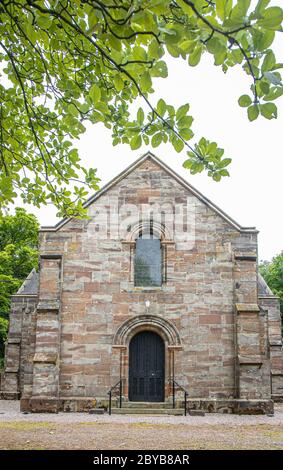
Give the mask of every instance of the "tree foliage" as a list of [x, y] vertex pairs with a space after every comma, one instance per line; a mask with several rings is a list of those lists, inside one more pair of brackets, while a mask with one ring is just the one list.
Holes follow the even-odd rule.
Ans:
[[[276, 31], [282, 31], [283, 10], [278, 6], [270, 6], [270, 0], [259, 0], [255, 3], [250, 0], [104, 0], [2, 0], [0, 6], [0, 58], [4, 80], [0, 86], [1, 154], [0, 205], [10, 204], [19, 193], [24, 201], [37, 206], [51, 202], [59, 208], [59, 215], [83, 215], [82, 203], [90, 188], [97, 189], [96, 169], [83, 169], [74, 141], [85, 131], [84, 122], [101, 123], [112, 130], [113, 144], [126, 143], [134, 150], [144, 144], [156, 147], [169, 141], [177, 152], [186, 151], [185, 167], [193, 174], [204, 170], [216, 181], [229, 174], [227, 167], [231, 161], [217, 144], [204, 138], [193, 143], [192, 118], [189, 114], [189, 104], [185, 103], [177, 109], [161, 97], [155, 107], [150, 101], [154, 78], [167, 78], [166, 54], [186, 61], [189, 67], [196, 67], [205, 53], [213, 55], [215, 65], [222, 67], [223, 73], [235, 66], [240, 66], [250, 79], [250, 91], [239, 98], [239, 106], [246, 108], [249, 120], [253, 121], [260, 115], [270, 120], [277, 117], [276, 99], [283, 94], [283, 88], [279, 71], [283, 64], [277, 62], [272, 46]], [[139, 96], [145, 104], [132, 116], [131, 105]], [[73, 182], [74, 190], [70, 191], [69, 182]]]
[[16, 208], [15, 215], [8, 215], [0, 217], [0, 359], [4, 352], [4, 343], [6, 338], [8, 327], [8, 319], [10, 308], [10, 301], [11, 297], [19, 288], [24, 280], [33, 268], [38, 268], [38, 233], [39, 225], [35, 216], [26, 212], [23, 208]]
[[263, 277], [268, 285], [275, 295], [278, 295], [280, 299], [280, 306], [282, 321], [282, 335], [283, 333], [283, 250], [281, 253], [273, 258], [271, 262], [264, 261], [259, 267], [260, 272]]

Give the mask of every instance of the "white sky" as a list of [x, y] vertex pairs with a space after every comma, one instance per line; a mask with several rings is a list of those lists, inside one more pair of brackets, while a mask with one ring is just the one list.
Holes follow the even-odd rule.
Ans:
[[[163, 144], [155, 150], [147, 145], [133, 152], [128, 145], [112, 146], [111, 132], [99, 124], [88, 126], [87, 131], [81, 138], [77, 146], [86, 167], [97, 167], [102, 186], [133, 162], [149, 149], [243, 226], [255, 226], [259, 231], [259, 259], [270, 259], [283, 250], [283, 217], [282, 210], [283, 160], [282, 155], [283, 117], [283, 103], [282, 96], [277, 102], [279, 114], [278, 119], [269, 121], [261, 117], [250, 124], [246, 115], [246, 109], [239, 107], [237, 101], [240, 95], [250, 92], [249, 88], [250, 84], [249, 79], [240, 67], [231, 69], [224, 75], [220, 67], [215, 67], [211, 56], [205, 55], [196, 68], [188, 67], [185, 61], [168, 58], [169, 78], [154, 81], [156, 93], [150, 101], [155, 102], [162, 96], [167, 103], [178, 106], [186, 102], [191, 104], [190, 114], [194, 117], [193, 129], [196, 141], [203, 136], [216, 142], [225, 149], [225, 155], [234, 159], [229, 168], [231, 176], [216, 183], [204, 173], [193, 176], [181, 166], [186, 157], [185, 150], [178, 155], [170, 144]], [[54, 225], [57, 221], [55, 208], [43, 206], [40, 210], [26, 207], [37, 215], [42, 225]], [[282, 34], [276, 41], [277, 62], [283, 62]]]
[[[212, 58], [205, 56], [197, 68], [189, 68], [184, 61], [170, 60], [168, 79], [158, 79], [155, 83], [156, 96], [152, 101], [163, 97], [167, 102], [178, 106], [186, 102], [191, 104], [190, 112], [195, 118], [193, 125], [196, 140], [203, 136], [216, 142], [225, 149], [225, 155], [231, 157], [233, 161], [229, 168], [231, 176], [216, 183], [204, 173], [199, 175], [190, 175], [189, 171], [181, 167], [186, 157], [185, 150], [178, 155], [170, 144], [163, 144], [155, 150], [147, 145], [133, 152], [127, 145], [112, 146], [111, 132], [99, 124], [89, 125], [87, 131], [81, 138], [78, 144], [79, 151], [86, 166], [97, 167], [102, 186], [133, 162], [149, 149], [242, 225], [255, 226], [259, 231], [259, 259], [269, 259], [283, 250], [283, 221], [282, 206], [283, 164], [282, 145], [283, 123], [283, 103], [281, 97], [277, 103], [279, 114], [278, 119], [269, 121], [263, 118], [250, 123], [247, 118], [245, 109], [238, 106], [237, 100], [240, 95], [249, 92], [249, 78], [238, 68], [231, 69], [225, 76], [219, 67], [213, 65]], [[55, 209], [43, 206], [40, 211], [32, 207], [32, 212], [36, 214], [43, 225], [52, 225], [57, 222]]]

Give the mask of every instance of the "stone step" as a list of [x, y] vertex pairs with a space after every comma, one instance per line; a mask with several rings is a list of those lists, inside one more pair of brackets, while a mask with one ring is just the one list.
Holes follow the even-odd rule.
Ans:
[[134, 402], [130, 401], [132, 402], [126, 402], [122, 404], [122, 407], [125, 408], [143, 408], [166, 409], [172, 409], [172, 403], [166, 402]]
[[112, 408], [112, 414], [126, 415], [126, 414], [155, 415], [182, 415], [184, 414], [184, 410], [180, 408], [175, 409], [169, 408], [171, 409], [161, 408], [142, 408], [144, 407], [138, 408], [127, 407], [121, 408]]

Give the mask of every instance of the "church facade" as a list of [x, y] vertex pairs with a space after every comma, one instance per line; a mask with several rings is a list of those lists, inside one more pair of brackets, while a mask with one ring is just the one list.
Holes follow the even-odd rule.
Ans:
[[242, 227], [151, 153], [147, 153], [87, 201], [88, 219], [64, 219], [53, 227], [43, 227], [40, 232], [40, 273], [32, 272], [12, 300], [9, 335], [6, 347], [5, 368], [1, 382], [1, 398], [20, 398], [22, 411], [85, 411], [91, 408], [107, 408], [109, 389], [118, 382], [123, 408], [130, 402], [157, 403], [172, 403], [174, 388], [176, 406], [183, 407], [183, 390], [187, 391], [187, 407], [209, 411], [243, 413], [272, 413], [274, 400], [283, 399], [283, 359], [279, 302], [259, 275], [257, 265], [257, 230], [252, 227]]

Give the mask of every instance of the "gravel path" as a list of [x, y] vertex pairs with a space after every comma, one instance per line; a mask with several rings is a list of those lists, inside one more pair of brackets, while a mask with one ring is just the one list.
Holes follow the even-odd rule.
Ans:
[[204, 417], [180, 416], [164, 416], [124, 415], [110, 415], [106, 414], [100, 415], [91, 415], [87, 413], [60, 413], [56, 414], [34, 413], [24, 414], [20, 412], [18, 401], [0, 400], [0, 422], [13, 421], [21, 421], [25, 422], [29, 421], [36, 422], [65, 423], [95, 422], [102, 423], [137, 423], [142, 422], [162, 424], [188, 424], [196, 426], [201, 426], [205, 424], [212, 425], [258, 425], [262, 424], [277, 425], [283, 425], [283, 404], [277, 404], [275, 413], [273, 417], [269, 417], [265, 415], [240, 415], [208, 413]]
[[19, 411], [19, 402], [13, 401], [0, 401], [0, 449], [7, 449], [174, 449], [283, 449], [283, 404], [277, 405], [274, 417], [262, 416], [246, 416], [215, 414], [207, 414], [203, 417], [123, 415], [91, 415], [87, 413], [31, 414], [24, 414]]

